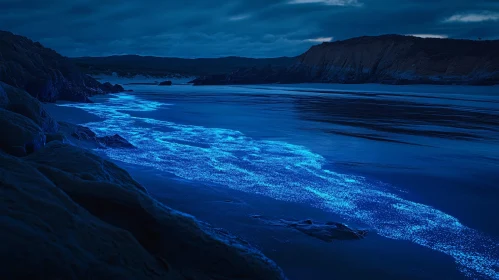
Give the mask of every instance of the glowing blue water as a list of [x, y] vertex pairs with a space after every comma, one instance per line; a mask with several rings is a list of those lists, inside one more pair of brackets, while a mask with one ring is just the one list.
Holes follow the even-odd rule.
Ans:
[[140, 149], [132, 150], [111, 149], [103, 151], [111, 158], [129, 163], [152, 167], [189, 180], [195, 180], [222, 185], [238, 190], [265, 195], [280, 200], [306, 203], [322, 209], [336, 213], [353, 222], [359, 222], [369, 225], [381, 235], [388, 238], [411, 241], [415, 243], [444, 253], [454, 258], [461, 271], [470, 277], [486, 277], [499, 279], [498, 265], [499, 247], [497, 242], [475, 230], [465, 226], [457, 219], [432, 207], [404, 199], [390, 186], [358, 176], [343, 174], [327, 168], [325, 158], [302, 146], [290, 144], [282, 141], [257, 140], [247, 136], [237, 130], [213, 128], [191, 125], [183, 125], [172, 122], [144, 117], [132, 116], [134, 112], [151, 112], [170, 105], [160, 102], [148, 101], [132, 95], [112, 95], [105, 103], [81, 104], [66, 104], [61, 106], [78, 107], [103, 118], [103, 121], [85, 124], [100, 134], [118, 133]]

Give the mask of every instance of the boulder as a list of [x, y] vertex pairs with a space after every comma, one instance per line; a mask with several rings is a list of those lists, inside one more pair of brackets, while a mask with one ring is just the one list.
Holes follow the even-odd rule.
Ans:
[[59, 125], [59, 131], [78, 140], [84, 140], [97, 141], [97, 137], [95, 133], [87, 127], [62, 121], [58, 123]]
[[335, 240], [356, 240], [363, 239], [368, 234], [368, 230], [358, 230], [352, 229], [342, 223], [334, 222], [327, 222], [325, 223], [315, 222], [309, 219], [300, 221], [287, 220], [281, 219], [272, 219], [264, 217], [260, 215], [253, 215], [252, 218], [258, 219], [267, 224], [275, 226], [287, 227], [301, 232], [312, 237], [319, 239], [326, 242], [331, 242]]
[[130, 143], [125, 139], [116, 133], [115, 135], [111, 136], [97, 137], [97, 141], [104, 145], [105, 147], [112, 148], [136, 148], [135, 146]]
[[160, 86], [171, 86], [172, 85], [172, 81], [162, 81], [164, 82], [160, 82], [159, 85]]
[[79, 178], [83, 180], [88, 180], [112, 183], [118, 185], [122, 188], [134, 190], [139, 190], [145, 193], [145, 188], [138, 183], [124, 170], [120, 168], [115, 164], [100, 157], [88, 150], [55, 141], [50, 143], [42, 150], [25, 159], [34, 162], [40, 165], [55, 168]]
[[103, 221], [115, 227], [121, 228], [131, 233], [144, 249], [183, 275], [184, 279], [253, 279], [258, 280], [285, 279], [281, 270], [271, 261], [243, 241], [221, 230], [215, 229], [206, 224], [199, 222], [192, 217], [169, 208], [151, 198], [142, 187], [129, 176], [124, 170], [86, 150], [56, 142], [51, 142], [43, 149], [27, 158], [33, 165], [78, 204]]
[[67, 137], [78, 141], [79, 143], [88, 148], [136, 148], [124, 138], [117, 134], [110, 136], [106, 136], [98, 137], [92, 130], [87, 127], [70, 123], [64, 122], [59, 122], [60, 132]]
[[314, 237], [326, 242], [331, 242], [334, 240], [354, 240], [363, 239], [367, 234], [367, 230], [355, 230], [350, 228], [342, 223], [334, 222], [318, 223], [314, 223], [310, 220], [294, 222], [295, 221], [281, 221], [289, 227], [293, 228], [299, 231], [312, 237]]
[[100, 87], [102, 90], [108, 93], [118, 93], [123, 92], [125, 91], [123, 87], [122, 86], [118, 84], [112, 85], [111, 83], [107, 82], [104, 83], [100, 85]]
[[9, 154], [16, 156], [25, 156], [38, 150], [45, 145], [45, 136], [41, 128], [35, 124], [32, 120], [17, 113], [5, 110], [0, 108], [0, 129], [2, 136], [0, 139], [0, 149]]
[[123, 92], [126, 90], [120, 85], [119, 84], [115, 84], [112, 89], [112, 91], [116, 93]]
[[170, 279], [185, 279], [168, 267], [162, 260], [146, 251], [131, 233], [125, 230], [106, 223], [91, 214], [75, 202], [59, 187], [50, 181], [34, 167], [23, 160], [9, 156], [0, 152], [0, 195], [2, 199], [0, 206], [0, 236], [2, 240], [0, 244], [0, 257], [2, 277], [6, 279]]
[[54, 133], [58, 131], [58, 127], [57, 123], [46, 111], [41, 103], [35, 98], [30, 95], [25, 91], [0, 82], [0, 107], [7, 110], [18, 113], [30, 119], [42, 129], [45, 133]]

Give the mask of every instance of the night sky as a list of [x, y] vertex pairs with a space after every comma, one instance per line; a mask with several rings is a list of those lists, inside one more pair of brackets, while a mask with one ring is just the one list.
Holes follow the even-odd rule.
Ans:
[[131, 54], [186, 57], [215, 57], [232, 55], [254, 57], [293, 56], [304, 52], [312, 45], [322, 41], [339, 40], [364, 35], [395, 34], [414, 34], [437, 37], [499, 39], [499, 0], [230, 0], [36, 0], [0, 0], [0, 29], [26, 36], [56, 50], [66, 56], [100, 56], [118, 54]]

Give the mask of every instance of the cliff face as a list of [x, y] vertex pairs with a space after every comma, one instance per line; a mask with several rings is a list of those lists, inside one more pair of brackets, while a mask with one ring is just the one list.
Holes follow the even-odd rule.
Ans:
[[364, 83], [425, 83], [448, 84], [494, 84], [499, 82], [499, 41], [481, 41], [438, 39], [425, 39], [407, 36], [388, 35], [375, 37], [361, 37], [339, 42], [327, 43], [312, 47], [309, 51], [300, 56], [298, 62], [288, 70], [292, 72], [303, 72], [307, 80], [317, 82]]
[[499, 41], [481, 41], [442, 39], [426, 39], [407, 36], [393, 35], [372, 37], [362, 37], [341, 41], [321, 44], [311, 48], [291, 63], [284, 69], [278, 67], [270, 80], [266, 68], [255, 69], [250, 77], [246, 71], [240, 70], [225, 75], [203, 77], [192, 82], [195, 84], [217, 84], [246, 83], [250, 84], [259, 83], [302, 83], [307, 82], [330, 83], [377, 83], [400, 84], [461, 84], [484, 85], [499, 84]]
[[53, 50], [43, 47], [40, 43], [32, 41], [25, 37], [15, 35], [9, 32], [0, 31], [0, 81], [25, 90], [33, 96], [42, 101], [47, 102], [53, 102], [57, 100], [82, 101], [88, 101], [88, 97], [97, 94], [112, 92], [118, 92], [119, 88], [111, 88], [101, 85], [99, 82], [85, 74], [67, 58], [63, 57]]

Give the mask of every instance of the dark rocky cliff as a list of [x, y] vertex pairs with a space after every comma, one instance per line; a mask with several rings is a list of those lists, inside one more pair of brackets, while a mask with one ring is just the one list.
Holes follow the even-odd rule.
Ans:
[[53, 50], [43, 47], [40, 43], [31, 41], [30, 39], [10, 33], [11, 32], [0, 31], [0, 81], [25, 90], [33, 96], [42, 101], [47, 102], [53, 102], [57, 100], [82, 101], [88, 101], [88, 97], [97, 94], [122, 91], [119, 87], [114, 87], [104, 86], [96, 80], [85, 74], [67, 58], [62, 56]]
[[360, 37], [347, 40], [316, 45], [300, 56], [286, 67], [274, 67], [270, 66], [259, 68], [241, 69], [225, 75], [211, 76], [202, 77], [193, 81], [196, 85], [217, 84], [296, 83], [314, 82], [321, 83], [376, 83], [399, 84], [460, 84], [483, 85], [499, 84], [499, 41], [480, 41], [445, 39], [427, 39], [397, 35], [385, 35], [373, 37]]

